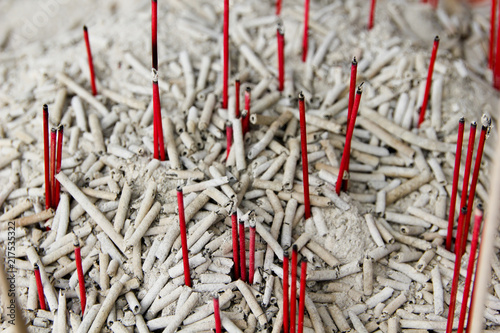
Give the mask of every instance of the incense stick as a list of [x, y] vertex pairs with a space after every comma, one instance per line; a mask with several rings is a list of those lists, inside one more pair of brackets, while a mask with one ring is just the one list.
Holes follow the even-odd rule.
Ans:
[[448, 222], [448, 228], [446, 242], [446, 249], [451, 252], [452, 238], [454, 223], [454, 218], [456, 201], [458, 185], [460, 165], [461, 163], [461, 156], [463, 143], [464, 123], [465, 122], [464, 117], [461, 117], [459, 121], [458, 134], [456, 151], [455, 158], [455, 162], [453, 179], [452, 190], [450, 198], [450, 206]]
[[301, 150], [302, 156], [303, 183], [304, 196], [305, 212], [305, 219], [307, 220], [311, 215], [310, 199], [309, 190], [309, 176], [308, 167], [307, 144], [307, 138], [306, 125], [305, 110], [304, 95], [300, 91], [298, 101], [299, 104], [300, 120]]
[[296, 305], [297, 283], [297, 260], [298, 250], [297, 245], [294, 244], [292, 247], [291, 270], [291, 275], [290, 298], [290, 328], [289, 326], [290, 333], [296, 333]]
[[227, 110], [228, 100], [228, 91], [229, 69], [229, 0], [224, 0], [224, 15], [223, 22], [224, 20], [223, 31], [223, 89], [222, 108]]
[[161, 116], [161, 109], [159, 89], [158, 80], [158, 75], [157, 70], [153, 69], [153, 97], [154, 119], [154, 132], [156, 136], [156, 141], [154, 149], [154, 158], [164, 162], [165, 159], [165, 153], [163, 132], [163, 128]]
[[299, 300], [299, 307], [298, 328], [298, 333], [303, 333], [304, 321], [305, 299], [306, 282], [307, 268], [307, 260], [303, 259], [301, 263], [300, 289]]
[[35, 262], [34, 267], [34, 272], [36, 280], [37, 289], [39, 298], [40, 309], [43, 310], [47, 309], [46, 308], [44, 293], [43, 286], [39, 269], [38, 265]]
[[183, 194], [182, 188], [179, 185], [177, 188], [177, 193], [178, 209], [179, 217], [180, 233], [182, 248], [182, 252], [184, 272], [184, 280], [186, 286], [191, 287], [191, 282], [189, 261], [188, 248], [186, 226], [184, 211]]
[[[57, 135], [57, 143], [56, 164], [56, 174], [60, 172], [61, 171], [62, 155], [63, 137], [64, 139], [63, 133], [63, 129], [64, 129], [63, 125], [58, 126]], [[55, 194], [54, 195], [55, 200], [54, 204], [56, 208], [57, 207], [59, 203], [60, 199], [60, 184], [58, 180], [56, 180], [54, 189]]]
[[158, 70], [158, 63], [157, 42], [157, 0], [152, 0], [151, 3], [151, 8], [152, 12], [151, 17], [151, 31], [152, 51], [152, 67], [156, 70]]
[[82, 316], [83, 318], [86, 306], [86, 297], [85, 280], [82, 265], [80, 246], [78, 241], [77, 239], [74, 245], [74, 250], [76, 266], [77, 271], [78, 275], [78, 280], [80, 295], [80, 299]]
[[239, 273], [240, 266], [239, 265], [238, 239], [238, 223], [237, 212], [235, 209], [231, 215], [232, 229], [231, 228], [232, 234], [232, 238], [233, 260], [233, 270], [234, 278], [235, 280], [239, 279], [240, 274]]
[[232, 123], [229, 121], [227, 122], [226, 123], [226, 161], [229, 157], [232, 143], [233, 133]]
[[249, 271], [248, 282], [251, 286], [254, 282], [255, 268], [255, 235], [256, 229], [255, 222], [253, 219], [250, 221], [249, 244]]
[[281, 24], [278, 24], [277, 31], [277, 43], [278, 65], [278, 79], [279, 83], [278, 87], [278, 91], [282, 92], [284, 89], [284, 78], [285, 74], [284, 67], [284, 44], [285, 46], [284, 32], [283, 28]]
[[367, 25], [368, 30], [371, 30], [373, 28], [374, 18], [375, 10], [376, 0], [371, 0], [370, 7], [369, 17], [368, 26]]
[[56, 208], [55, 203], [55, 180], [56, 160], [56, 156], [57, 144], [56, 140], [57, 136], [57, 132], [55, 128], [52, 128], [50, 134], [50, 181], [51, 203], [51, 207], [55, 209]]
[[277, 0], [276, 2], [276, 6], [275, 15], [278, 16], [280, 15], [281, 11], [282, 4], [282, 0]]
[[234, 109], [235, 118], [239, 118], [240, 116], [240, 81], [241, 80], [237, 79], [235, 81], [235, 111]]
[[221, 324], [221, 320], [219, 304], [219, 297], [217, 294], [213, 299], [213, 306], [215, 322], [216, 333], [221, 333], [222, 331]]
[[88, 33], [88, 30], [86, 26], [83, 27], [84, 38], [86, 46], [88, 61], [90, 73], [91, 87], [93, 96], [97, 96], [97, 91], [96, 87], [95, 78], [94, 67], [92, 57]]
[[307, 57], [308, 49], [308, 36], [309, 16], [309, 10], [310, 0], [305, 0], [304, 7], [304, 30], [303, 34], [302, 53], [302, 62], [305, 62]]
[[492, 70], [494, 70], [495, 66], [495, 34], [496, 20], [497, 4], [497, 0], [491, 0], [490, 22], [490, 31], [489, 46], [488, 67]]
[[246, 269], [246, 265], [245, 244], [245, 237], [244, 222], [243, 220], [239, 220], [239, 230], [238, 232], [239, 236], [239, 240], [240, 262], [240, 277], [243, 282], [247, 282]]
[[44, 162], [45, 184], [45, 208], [48, 209], [52, 207], [51, 200], [51, 194], [50, 171], [50, 159], [49, 136], [49, 120], [48, 107], [45, 103], [43, 106], [43, 125], [44, 157]]
[[[349, 128], [352, 115], [352, 111], [354, 104], [356, 87], [357, 73], [357, 64], [356, 57], [353, 58], [351, 65], [351, 72], [349, 92], [348, 101], [348, 109], [347, 124]], [[342, 187], [345, 192], [348, 186], [348, 179], [342, 181]], [[350, 158], [350, 151], [347, 157], [346, 166], [346, 170], [349, 170]]]
[[243, 113], [242, 118], [242, 125], [243, 137], [249, 131], [250, 117], [250, 113], [251, 93], [251, 88], [247, 87], [245, 91], [245, 106], [244, 110], [247, 111]]
[[439, 36], [436, 36], [434, 40], [432, 52], [428, 70], [428, 74], [425, 89], [424, 97], [420, 112], [418, 124], [419, 128], [421, 124], [425, 119], [425, 115], [427, 107], [429, 94], [432, 81], [432, 79], [433, 71], [439, 44], [440, 38], [439, 40]]
[[283, 253], [283, 329], [284, 333], [288, 333], [289, 331], [289, 282], [289, 255], [286, 249]]

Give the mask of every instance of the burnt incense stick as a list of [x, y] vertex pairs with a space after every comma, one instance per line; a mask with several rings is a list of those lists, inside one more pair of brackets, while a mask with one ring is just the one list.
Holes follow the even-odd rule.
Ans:
[[[471, 123], [470, 128], [468, 147], [464, 176], [463, 177], [463, 185], [462, 189], [460, 207], [467, 207], [467, 203], [469, 182], [470, 173], [473, 154], [475, 137], [476, 131], [476, 127], [477, 125], [475, 121]], [[458, 232], [464, 229], [461, 224], [466, 219], [459, 219], [458, 223], [457, 236], [455, 242], [455, 253], [457, 256], [461, 249], [457, 246], [458, 240], [462, 235]]]
[[154, 135], [156, 135], [156, 141], [154, 149], [154, 158], [164, 162], [165, 159], [165, 153], [163, 132], [161, 114], [161, 106], [159, 90], [158, 79], [158, 75], [157, 71], [153, 68], [153, 92], [154, 126]]
[[284, 250], [283, 255], [283, 333], [289, 333], [289, 254], [287, 250]]
[[368, 30], [371, 30], [373, 27], [374, 20], [374, 16], [375, 10], [376, 0], [371, 0], [370, 7], [369, 17], [368, 26], [367, 25]]
[[298, 324], [298, 328], [297, 332], [299, 333], [303, 333], [304, 323], [305, 300], [306, 283], [307, 267], [307, 260], [303, 259], [301, 263], [300, 289], [299, 296], [299, 303]]
[[280, 15], [281, 11], [282, 4], [282, 0], [277, 0], [276, 2], [276, 6], [275, 15], [278, 16]]
[[78, 240], [74, 243], [74, 248], [75, 260], [78, 277], [78, 281], [80, 294], [80, 298], [82, 317], [83, 317], [85, 311], [86, 303], [86, 295], [85, 280], [82, 266], [81, 253], [81, 249]]
[[43, 286], [39, 269], [38, 265], [35, 262], [34, 267], [34, 271], [39, 299], [40, 308], [41, 310], [45, 310], [46, 309], [45, 298], [44, 293]]
[[464, 117], [461, 117], [459, 121], [457, 142], [455, 159], [454, 174], [453, 179], [452, 190], [450, 200], [450, 204], [447, 235], [446, 242], [446, 249], [451, 252], [453, 230], [454, 226], [454, 221], [456, 200], [457, 194], [459, 175], [463, 142], [464, 124]]
[[184, 211], [183, 192], [182, 187], [178, 186], [177, 191], [178, 211], [179, 217], [180, 233], [182, 250], [182, 254], [184, 273], [184, 280], [186, 286], [191, 287], [191, 282], [189, 260], [188, 251], [187, 236], [185, 216]]
[[239, 118], [240, 116], [240, 81], [241, 80], [237, 79], [235, 81], [235, 118]]
[[[56, 164], [56, 174], [60, 172], [61, 171], [62, 155], [63, 140], [64, 136], [63, 134], [64, 126], [60, 125], [57, 130], [57, 143]], [[60, 199], [60, 184], [58, 180], [55, 180], [55, 187], [53, 187], [55, 192], [54, 196], [55, 200], [55, 207], [57, 207], [59, 203]]]
[[224, 0], [224, 15], [223, 19], [224, 23], [223, 30], [223, 58], [224, 56], [223, 63], [223, 89], [222, 108], [227, 110], [228, 100], [228, 91], [229, 69], [229, 0]]
[[297, 282], [297, 264], [298, 248], [295, 243], [292, 247], [291, 268], [291, 274], [290, 297], [290, 322], [289, 333], [296, 333], [296, 304]]
[[342, 187], [345, 174], [346, 170], [348, 173], [348, 164], [350, 152], [352, 138], [355, 124], [362, 94], [362, 88], [363, 82], [358, 87], [356, 93], [356, 97], [353, 106], [351, 117], [348, 121], [348, 126], [346, 135], [346, 139], [345, 143], [338, 175], [336, 185], [336, 192], [339, 196]]
[[57, 132], [55, 128], [51, 128], [50, 139], [50, 181], [51, 203], [51, 207], [56, 210], [55, 201], [55, 178], [56, 160], [56, 156], [57, 142], [56, 144], [57, 136]]
[[[461, 251], [458, 251], [455, 258], [455, 262], [452, 283], [451, 293], [449, 305], [449, 311], [448, 315], [446, 333], [451, 333], [453, 328], [454, 315], [455, 311], [457, 292], [460, 273], [461, 263]], [[463, 241], [466, 241], [466, 237], [463, 237], [463, 227], [464, 223], [461, 222], [467, 214], [467, 207], [463, 206], [459, 218], [459, 228], [460, 228], [457, 232], [457, 237], [458, 241], [456, 247], [460, 249]]]
[[278, 65], [278, 79], [279, 83], [278, 87], [278, 91], [283, 91], [284, 87], [284, 79], [285, 75], [284, 68], [284, 44], [285, 46], [284, 32], [283, 28], [281, 24], [278, 24], [277, 31], [277, 43]]
[[304, 196], [305, 214], [305, 219], [309, 219], [311, 215], [310, 199], [309, 190], [309, 176], [308, 167], [307, 144], [307, 137], [306, 126], [305, 109], [304, 96], [301, 91], [298, 98], [300, 123], [301, 145], [302, 162], [303, 178], [303, 190]]
[[423, 101], [420, 111], [419, 119], [418, 124], [418, 129], [422, 123], [425, 119], [425, 117], [428, 101], [429, 94], [432, 81], [433, 71], [437, 53], [440, 39], [439, 40], [439, 36], [436, 36], [434, 40], [432, 52], [428, 70], [428, 74], [425, 89]]
[[221, 333], [222, 331], [221, 319], [220, 314], [219, 301], [219, 297], [217, 294], [215, 297], [214, 295], [213, 302], [214, 315], [215, 323], [216, 333]]
[[91, 87], [93, 96], [97, 96], [97, 91], [95, 79], [94, 65], [93, 64], [92, 56], [89, 39], [88, 30], [86, 26], [83, 27], [84, 38], [86, 46], [88, 60], [90, 75]]
[[[473, 209], [473, 206], [478, 177], [481, 166], [481, 162], [484, 148], [485, 142], [489, 128], [489, 124], [488, 126], [483, 125], [481, 130], [480, 139], [478, 145], [475, 163], [471, 181], [469, 191], [467, 206], [468, 213], [465, 219], [465, 224], [464, 231], [467, 238], [469, 232], [471, 213]], [[462, 256], [465, 251], [465, 244], [463, 244], [462, 249]]]
[[232, 227], [232, 239], [233, 257], [233, 261], [234, 263], [233, 268], [234, 278], [235, 280], [239, 279], [240, 274], [239, 273], [240, 268], [239, 264], [238, 237], [238, 221], [236, 208], [231, 215]]
[[240, 263], [240, 276], [241, 280], [245, 282], [247, 281], [246, 270], [246, 264], [245, 243], [245, 238], [244, 221], [240, 220], [239, 223], [239, 245], [240, 259], [239, 257]]
[[227, 148], [226, 151], [226, 160], [228, 159], [230, 152], [232, 143], [233, 135], [233, 131], [232, 124], [229, 120], [227, 123], [226, 121], [226, 144]]
[[49, 120], [48, 107], [45, 103], [43, 106], [43, 123], [44, 157], [44, 162], [45, 184], [45, 208], [48, 209], [52, 207], [51, 202], [51, 194], [50, 171], [50, 159], [49, 136]]
[[309, 14], [309, 10], [310, 0], [304, 0], [304, 27], [302, 51], [302, 62], [305, 62], [307, 57], [308, 47], [308, 30]]
[[245, 91], [245, 106], [244, 110], [246, 111], [242, 116], [242, 125], [243, 137], [249, 130], [250, 118], [250, 114], [251, 94], [251, 88], [247, 87]]
[[251, 286], [252, 285], [254, 281], [255, 267], [255, 244], [256, 228], [255, 223], [254, 221], [250, 221], [249, 236], [249, 271], [248, 282]]
[[158, 70], [158, 63], [157, 42], [157, 0], [152, 0], [151, 3], [152, 14], [151, 15], [151, 30], [152, 52], [152, 67], [156, 70]]
[[490, 22], [490, 30], [489, 47], [489, 51], [488, 64], [489, 68], [493, 70], [495, 67], [495, 34], [496, 20], [497, 4], [497, 0], [491, 0]]
[[475, 264], [476, 254], [479, 236], [482, 221], [483, 217], [483, 209], [482, 204], [478, 204], [478, 205], [475, 211], [474, 225], [473, 236], [472, 240], [471, 245], [467, 270], [466, 280], [465, 281], [461, 308], [459, 320], [458, 332], [463, 332], [465, 322], [465, 318], [467, 313], [467, 306], [469, 297], [469, 293], [471, 285]]

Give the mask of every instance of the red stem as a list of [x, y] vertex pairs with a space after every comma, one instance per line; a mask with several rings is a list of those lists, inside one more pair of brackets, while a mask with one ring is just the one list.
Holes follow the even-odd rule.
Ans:
[[[460, 207], [467, 207], [467, 197], [469, 180], [472, 160], [476, 130], [476, 122], [472, 122], [470, 128], [468, 147], [465, 169], [463, 180], [463, 185], [462, 189]], [[455, 243], [459, 243], [458, 239], [462, 236], [461, 231], [465, 229], [462, 227], [462, 223], [464, 223], [464, 219], [459, 219], [456, 239]], [[455, 253], [457, 256], [460, 251], [460, 247], [455, 244]]]
[[246, 113], [243, 116], [242, 121], [242, 125], [243, 135], [245, 135], [249, 130], [250, 109], [251, 97], [251, 88], [247, 86], [245, 93], [245, 109]]
[[[349, 93], [348, 106], [348, 113], [347, 122], [348, 122], [347, 126], [349, 126], [352, 114], [352, 109], [354, 104], [355, 96], [356, 85], [357, 75], [357, 62], [355, 57], [353, 57], [353, 60], [351, 66], [351, 73]], [[344, 191], [346, 191], [348, 186], [348, 179], [343, 179], [342, 182], [342, 187]], [[349, 170], [350, 158], [350, 153], [347, 157], [346, 165], [346, 169]]]
[[[464, 235], [466, 239], [469, 232], [471, 213], [472, 213], [474, 200], [477, 183], [479, 173], [481, 165], [481, 163], [484, 147], [486, 136], [489, 127], [483, 125], [482, 128], [478, 145], [478, 149], [477, 151], [474, 169], [470, 186], [468, 198], [467, 209], [468, 213], [465, 219]], [[462, 245], [462, 256], [465, 251], [465, 247], [466, 241]]]
[[282, 4], [282, 0], [277, 0], [276, 3], [276, 13], [275, 11], [276, 16], [279, 16], [281, 11]]
[[154, 114], [156, 121], [156, 133], [157, 139], [157, 143], [155, 147], [155, 154], [156, 154], [155, 158], [158, 159], [158, 149], [159, 151], [159, 159], [164, 162], [165, 158], [164, 140], [162, 127], [161, 112], [160, 96], [159, 91], [159, 87], [157, 77], [156, 75], [153, 80], [153, 102]]
[[497, 1], [495, 0], [491, 0], [490, 26], [490, 31], [489, 50], [488, 65], [490, 69], [494, 69], [495, 67], [495, 31], [496, 21]]
[[227, 147], [226, 152], [227, 150], [226, 156], [226, 160], [229, 156], [229, 154], [231, 149], [233, 133], [233, 130], [231, 122], [227, 122], [226, 125], [226, 143]]
[[419, 128], [421, 124], [424, 121], [425, 117], [426, 109], [427, 107], [429, 94], [432, 81], [432, 78], [435, 61], [438, 49], [440, 38], [439, 40], [439, 36], [436, 36], [434, 40], [432, 52], [429, 66], [428, 70], [428, 74], [426, 84], [423, 102], [421, 107], [418, 124]]
[[284, 251], [283, 258], [283, 314], [283, 332], [288, 333], [289, 329], [289, 273], [289, 256], [288, 251]]
[[[57, 132], [57, 144], [56, 165], [56, 174], [60, 172], [61, 170], [62, 155], [63, 137], [63, 132], [64, 128], [63, 125], [60, 125]], [[55, 180], [55, 195], [54, 193], [55, 201], [55, 207], [57, 207], [59, 203], [60, 199], [60, 184], [58, 180]]]
[[240, 80], [238, 79], [236, 80], [235, 81], [235, 118], [239, 118], [240, 116]]
[[224, 16], [223, 39], [223, 57], [224, 57], [223, 61], [224, 65], [223, 72], [223, 91], [222, 108], [227, 110], [228, 100], [228, 87], [229, 65], [229, 0], [224, 0]]
[[157, 43], [157, 0], [153, 0], [151, 1], [152, 9], [151, 21], [152, 47], [152, 67], [156, 70], [158, 70], [158, 64]]
[[250, 225], [250, 229], [249, 250], [249, 271], [248, 282], [251, 286], [253, 283], [255, 271], [255, 234], [256, 230], [255, 225]]
[[246, 265], [245, 244], [245, 238], [244, 221], [239, 220], [239, 240], [240, 260], [240, 277], [242, 281], [246, 282], [247, 278], [246, 273]]
[[49, 132], [49, 120], [48, 107], [45, 103], [43, 106], [43, 129], [44, 151], [44, 161], [45, 183], [45, 208], [47, 209], [51, 208], [51, 196], [50, 173], [50, 163]]
[[371, 0], [370, 8], [369, 19], [368, 26], [368, 30], [371, 30], [373, 28], [374, 16], [375, 10], [376, 0]]
[[278, 74], [279, 82], [278, 91], [283, 91], [284, 87], [284, 75], [285, 77], [284, 68], [284, 44], [285, 42], [284, 37], [284, 33], [283, 29], [281, 25], [278, 25], [277, 32], [278, 62]]
[[305, 0], [304, 7], [304, 26], [303, 43], [302, 58], [302, 62], [305, 62], [307, 57], [308, 47], [308, 31], [309, 11], [309, 5], [310, 1], [309, 0]]
[[298, 250], [297, 245], [293, 245], [292, 249], [291, 268], [291, 275], [290, 298], [290, 333], [295, 333], [296, 313], [296, 304], [297, 282], [297, 262]]
[[89, 39], [87, 27], [85, 25], [83, 28], [86, 47], [88, 59], [89, 68], [90, 72], [91, 85], [92, 93], [95, 97], [97, 94], [97, 92], [95, 80], [95, 75], [93, 63], [92, 56]]
[[191, 288], [191, 283], [190, 272], [188, 251], [187, 238], [186, 225], [184, 211], [183, 194], [182, 189], [179, 185], [177, 188], [177, 196], [179, 217], [180, 231], [181, 240], [184, 271], [185, 285]]
[[298, 328], [298, 333], [303, 333], [304, 320], [305, 298], [306, 281], [307, 269], [307, 261], [304, 259], [301, 263], [300, 289], [299, 300], [299, 307]]
[[42, 310], [46, 310], [46, 306], [45, 301], [43, 286], [41, 279], [41, 277], [38, 265], [35, 262], [34, 268], [34, 272], [36, 280], [37, 289], [39, 298], [40, 308]]
[[216, 333], [221, 333], [222, 331], [221, 319], [220, 317], [219, 298], [217, 294], [213, 299], [214, 317], [215, 319]]
[[[461, 263], [461, 258], [462, 256], [461, 251], [458, 251], [455, 260], [454, 270], [450, 300], [449, 304], [449, 308], [446, 333], [452, 333], [456, 301], [458, 285]], [[463, 224], [461, 222], [465, 217], [467, 213], [467, 208], [463, 207], [460, 214], [459, 219], [459, 228], [463, 228]], [[458, 243], [457, 248], [460, 248], [464, 237], [458, 237]], [[459, 230], [457, 237], [460, 233], [461, 236], [463, 230]]]
[[231, 216], [232, 226], [232, 241], [233, 249], [234, 273], [234, 277], [236, 280], [239, 279], [239, 267], [240, 269], [239, 262], [238, 241], [238, 224], [237, 213], [238, 212], [234, 211]]
[[346, 139], [343, 152], [336, 185], [336, 192], [339, 196], [343, 184], [344, 176], [345, 171], [348, 171], [348, 162], [350, 158], [350, 154], [351, 142], [353, 134], [356, 119], [359, 107], [362, 94], [362, 83], [358, 88], [356, 92], [356, 96], [353, 107], [351, 116], [348, 122], [348, 126], [346, 135]]
[[50, 139], [50, 171], [51, 203], [51, 207], [55, 209], [56, 209], [55, 202], [55, 181], [56, 159], [56, 143], [57, 133], [55, 128], [51, 128]]
[[309, 187], [308, 161], [307, 150], [307, 140], [306, 125], [305, 110], [304, 95], [300, 91], [298, 101], [299, 105], [300, 121], [301, 145], [302, 159], [303, 181], [304, 200], [305, 208], [305, 219], [310, 218], [311, 214]]
[[494, 63], [493, 68], [493, 85], [495, 89], [500, 90], [500, 66], [497, 64], [500, 64], [500, 24], [497, 25], [496, 44], [496, 51]]
[[461, 160], [463, 142], [464, 124], [465, 120], [462, 116], [459, 121], [458, 134], [456, 150], [454, 171], [453, 182], [451, 196], [450, 201], [450, 205], [447, 234], [446, 243], [446, 250], [451, 251], [452, 242], [452, 238], [454, 223], [454, 218], [459, 177], [459, 173]]
[[75, 245], [74, 251], [75, 255], [75, 259], [78, 276], [79, 289], [80, 293], [80, 297], [82, 316], [83, 317], [86, 305], [86, 292], [84, 275], [82, 265], [80, 246], [79, 245]]
[[458, 332], [463, 332], [465, 322], [465, 318], [467, 311], [467, 305], [469, 297], [469, 293], [473, 274], [479, 234], [483, 217], [483, 209], [481, 204], [479, 204], [475, 212], [475, 216], [473, 236], [471, 246], [468, 265], [467, 270], [467, 274], [465, 282], [460, 315], [459, 320]]

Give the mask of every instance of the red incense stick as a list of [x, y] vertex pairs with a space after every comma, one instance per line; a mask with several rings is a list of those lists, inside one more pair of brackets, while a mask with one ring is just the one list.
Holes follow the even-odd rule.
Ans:
[[311, 215], [309, 188], [308, 160], [307, 153], [307, 140], [306, 125], [305, 110], [304, 95], [300, 91], [298, 100], [300, 117], [301, 148], [302, 156], [303, 183], [304, 196], [305, 212], [305, 219], [307, 220]]
[[85, 44], [86, 44], [86, 48], [87, 52], [90, 75], [92, 93], [95, 97], [97, 94], [97, 92], [95, 80], [95, 75], [93, 63], [92, 56], [89, 39], [87, 27], [85, 25], [83, 28]]
[[245, 240], [244, 221], [239, 220], [239, 241], [240, 261], [240, 277], [242, 281], [246, 282], [247, 279], [246, 274], [246, 265], [245, 244]]
[[55, 203], [55, 180], [56, 158], [56, 144], [57, 132], [55, 128], [51, 128], [50, 139], [50, 171], [51, 203], [51, 207], [55, 209], [56, 208]]
[[489, 52], [488, 63], [488, 65], [490, 69], [494, 69], [495, 65], [495, 58], [494, 60], [495, 54], [494, 48], [495, 46], [495, 34], [496, 18], [497, 4], [497, 0], [491, 0], [490, 26]]
[[289, 273], [289, 255], [286, 249], [283, 253], [283, 332], [288, 333], [289, 329]]
[[278, 91], [283, 91], [284, 87], [284, 75], [285, 77], [284, 68], [284, 42], [285, 44], [284, 36], [284, 32], [283, 28], [281, 24], [278, 24], [277, 33], [277, 42], [278, 64], [278, 78], [279, 82]]
[[483, 217], [483, 208], [480, 203], [475, 210], [474, 229], [470, 252], [466, 278], [465, 282], [460, 315], [459, 320], [458, 332], [463, 332], [465, 322], [465, 318], [467, 311], [467, 305], [469, 297], [469, 293], [475, 264], [475, 260], [476, 254], [479, 235], [482, 221]]
[[236, 210], [231, 214], [232, 228], [232, 236], [233, 254], [233, 258], [234, 266], [233, 264], [234, 273], [234, 277], [235, 279], [239, 279], [239, 262], [238, 241], [238, 225], [237, 212]]
[[83, 317], [86, 305], [86, 292], [84, 275], [82, 265], [81, 254], [81, 250], [80, 246], [78, 242], [74, 243], [75, 248], [74, 249], [76, 266], [78, 275], [78, 281], [79, 285], [80, 297], [82, 316]]
[[229, 66], [229, 0], [224, 0], [224, 15], [223, 38], [223, 58], [224, 56], [223, 63], [224, 66], [223, 71], [223, 89], [222, 108], [227, 110], [228, 100], [228, 88]]
[[440, 38], [439, 40], [439, 36], [436, 36], [434, 40], [432, 52], [429, 66], [428, 70], [428, 74], [426, 84], [424, 96], [423, 101], [420, 112], [418, 124], [419, 128], [421, 124], [424, 121], [425, 117], [426, 109], [427, 107], [429, 94], [432, 81], [432, 77], [433, 73], [434, 65], [438, 49]]
[[219, 298], [217, 294], [213, 299], [214, 317], [215, 319], [216, 333], [221, 333], [222, 331], [221, 319], [220, 317]]
[[236, 80], [235, 81], [235, 118], [239, 118], [240, 116], [240, 80], [238, 79]]
[[[461, 198], [460, 207], [467, 207], [467, 197], [470, 173], [473, 153], [474, 145], [476, 130], [476, 122], [471, 122], [470, 129], [468, 147], [465, 169], [463, 180], [463, 184]], [[460, 251], [460, 247], [457, 246], [459, 238], [461, 237], [461, 231], [465, 229], [460, 224], [464, 222], [464, 219], [459, 219], [458, 224], [457, 234], [455, 248], [455, 253], [457, 256]]]
[[250, 111], [251, 95], [251, 88], [247, 87], [245, 91], [245, 109], [243, 109], [247, 112], [243, 114], [242, 121], [242, 125], [243, 135], [244, 135], [248, 132], [249, 128]]
[[251, 286], [253, 284], [255, 271], [255, 237], [256, 227], [254, 221], [250, 222], [250, 230], [249, 237], [250, 235], [249, 244], [249, 271], [248, 282]]
[[280, 15], [282, 4], [282, 0], [277, 0], [276, 3], [276, 10], [275, 14], [278, 16]]
[[[348, 103], [348, 109], [347, 126], [349, 127], [350, 122], [352, 114], [352, 109], [354, 104], [355, 96], [356, 85], [357, 75], [357, 64], [356, 57], [353, 57], [353, 60], [351, 66], [351, 72], [349, 92]], [[342, 183], [342, 187], [344, 191], [346, 191], [348, 186], [348, 180], [343, 178]], [[350, 154], [348, 154], [346, 164], [346, 170], [349, 170], [350, 158]]]
[[152, 44], [152, 67], [156, 70], [158, 70], [158, 64], [157, 43], [157, 0], [152, 0], [151, 2], [152, 8], [151, 6], [152, 11], [151, 20], [151, 30], [152, 38], [151, 36]]
[[[61, 170], [62, 157], [63, 135], [63, 131], [64, 127], [65, 126], [61, 125], [58, 127], [57, 134], [57, 143], [56, 164], [56, 174], [60, 172]], [[55, 194], [54, 193], [55, 202], [54, 204], [56, 208], [57, 207], [60, 200], [60, 184], [58, 180], [55, 180], [55, 186], [53, 186]]]
[[343, 152], [336, 185], [336, 191], [339, 196], [341, 190], [344, 178], [344, 174], [347, 170], [349, 158], [352, 138], [356, 119], [359, 107], [362, 94], [362, 88], [363, 82], [358, 87], [356, 92], [356, 96], [353, 107], [351, 116], [348, 122], [348, 126], [346, 135], [346, 139]]
[[309, 0], [305, 0], [304, 7], [304, 29], [303, 40], [302, 61], [305, 62], [307, 57], [308, 47], [308, 31], [309, 11], [309, 6], [310, 2]]
[[296, 315], [296, 303], [297, 283], [296, 278], [297, 280], [297, 260], [298, 252], [297, 254], [298, 249], [297, 245], [294, 244], [292, 247], [291, 270], [291, 275], [290, 298], [290, 333], [295, 333]]
[[226, 152], [226, 160], [228, 157], [231, 149], [233, 133], [232, 123], [229, 120], [226, 124], [226, 143], [227, 147]]
[[177, 196], [179, 217], [180, 231], [181, 238], [182, 252], [184, 271], [185, 285], [191, 288], [191, 283], [189, 261], [188, 252], [187, 237], [185, 217], [184, 212], [183, 193], [182, 189], [179, 185], [177, 188]]
[[307, 271], [307, 262], [306, 260], [302, 260], [301, 265], [300, 287], [299, 302], [299, 307], [298, 328], [298, 333], [303, 333], [304, 320], [305, 300], [306, 279]]
[[369, 18], [368, 27], [367, 25], [368, 30], [371, 30], [373, 28], [374, 16], [375, 10], [376, 0], [371, 0], [370, 9]]
[[[473, 173], [470, 185], [469, 193], [468, 198], [467, 209], [468, 213], [465, 219], [464, 234], [466, 239], [469, 232], [471, 213], [472, 213], [475, 194], [479, 172], [480, 171], [481, 163], [486, 137], [488, 131], [488, 127], [483, 125], [481, 131], [476, 157]], [[462, 256], [465, 251], [465, 241], [462, 246]]]
[[464, 123], [465, 122], [464, 117], [461, 117], [459, 121], [458, 134], [456, 150], [454, 172], [452, 190], [450, 200], [450, 206], [448, 222], [448, 226], [446, 242], [446, 249], [451, 252], [452, 238], [454, 223], [454, 218], [456, 201], [458, 184], [461, 159], [462, 147], [463, 143]]
[[496, 45], [495, 58], [493, 66], [493, 85], [495, 89], [500, 90], [500, 38], [500, 24], [497, 25], [496, 40]]
[[[449, 304], [449, 308], [446, 333], [450, 333], [452, 332], [454, 316], [455, 311], [456, 301], [458, 286], [459, 277], [460, 273], [461, 259], [462, 256], [461, 251], [458, 251], [455, 260], [454, 270], [450, 300]], [[461, 228], [457, 234], [457, 235], [462, 235], [463, 231], [463, 223], [460, 222], [466, 217], [467, 211], [467, 207], [462, 207], [461, 212], [459, 218], [459, 228]], [[467, 237], [458, 237], [458, 242], [456, 247], [460, 249], [462, 242]]]
[[43, 129], [44, 151], [44, 162], [45, 184], [45, 208], [47, 209], [51, 208], [51, 194], [50, 171], [50, 164], [49, 133], [49, 120], [48, 107], [45, 103], [43, 106]]
[[156, 134], [156, 141], [154, 149], [154, 158], [163, 161], [165, 160], [165, 153], [163, 131], [162, 126], [161, 113], [161, 109], [159, 89], [158, 80], [158, 76], [157, 72], [153, 68], [153, 94], [154, 124], [154, 131]]
[[36, 282], [39, 299], [40, 307], [41, 310], [45, 310], [46, 308], [44, 293], [43, 286], [41, 279], [41, 277], [38, 265], [35, 262], [34, 267], [34, 271]]

